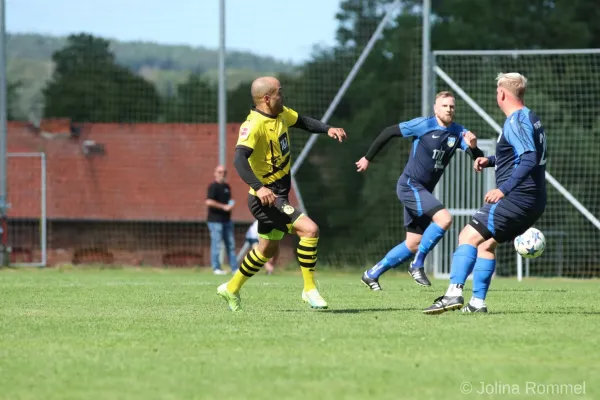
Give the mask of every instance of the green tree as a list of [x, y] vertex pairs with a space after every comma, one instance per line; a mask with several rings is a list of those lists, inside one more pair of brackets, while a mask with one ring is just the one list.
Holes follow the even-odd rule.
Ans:
[[253, 104], [253, 101], [251, 95], [251, 82], [246, 82], [241, 84], [235, 89], [228, 92], [227, 99], [227, 118], [228, 122], [237, 123], [243, 123]]
[[[373, 251], [377, 247], [386, 248], [402, 238], [388, 234], [402, 223], [401, 209], [393, 196], [394, 184], [406, 161], [410, 144], [409, 140], [397, 140], [388, 145], [391, 151], [379, 157], [366, 174], [355, 174], [352, 163], [364, 154], [373, 138], [382, 128], [420, 115], [420, 62], [421, 0], [407, 0], [391, 26], [386, 29], [329, 123], [345, 127], [351, 138], [341, 152], [330, 141], [320, 139], [297, 176], [309, 212], [320, 224], [323, 240], [322, 258], [335, 262], [363, 262], [382, 255]], [[531, 0], [524, 6], [521, 0], [433, 0], [432, 49], [515, 49], [600, 47], [600, 27], [597, 23], [600, 7], [593, 0]], [[573, 63], [562, 57], [545, 57], [529, 64], [531, 68], [522, 71], [534, 82], [545, 82], [529, 89], [527, 101], [548, 111], [542, 118], [549, 133], [549, 168], [554, 168], [558, 179], [573, 183], [568, 189], [589, 199], [586, 205], [597, 215], [600, 211], [600, 201], [590, 191], [589, 182], [579, 182], [573, 179], [575, 167], [589, 172], [596, 171], [591, 151], [584, 152], [574, 167], [573, 153], [575, 144], [561, 147], [552, 135], [567, 133], [578, 138], [577, 149], [597, 148], [597, 114], [594, 110], [600, 72], [593, 62]], [[391, 0], [343, 0], [337, 17], [339, 24], [336, 45], [330, 49], [322, 49], [300, 70], [300, 76], [284, 83], [292, 106], [319, 118], [333, 96], [324, 82], [339, 82], [338, 76], [345, 77], [343, 57], [353, 62], [374, 30]], [[490, 86], [490, 94], [477, 98], [499, 122], [503, 117], [493, 102], [493, 84], [496, 73], [524, 67], [521, 59], [489, 58], [462, 59], [456, 78], [469, 94], [482, 87]], [[572, 209], [558, 194], [549, 189], [549, 198], [562, 209]], [[579, 216], [580, 226], [571, 221], [571, 226], [593, 235], [586, 221]], [[491, 133], [489, 127], [483, 123], [471, 129]], [[302, 87], [321, 88], [317, 97], [312, 90], [294, 90]], [[465, 116], [470, 111], [464, 107], [458, 113]], [[360, 230], [360, 234], [347, 234], [350, 229]], [[446, 89], [444, 83], [438, 80], [438, 89]], [[559, 220], [560, 216], [553, 214], [547, 218]], [[590, 248], [585, 248], [586, 254], [594, 254]], [[598, 242], [588, 241], [585, 247]], [[577, 94], [566, 98], [565, 93]], [[357, 245], [364, 251], [356, 252]]]
[[217, 87], [197, 74], [190, 74], [187, 81], [178, 85], [176, 96], [169, 98], [166, 112], [166, 121], [171, 122], [202, 123], [213, 123], [218, 121], [218, 94]]
[[157, 121], [161, 107], [159, 95], [151, 83], [136, 75], [128, 69], [116, 64], [115, 59], [109, 48], [110, 43], [106, 40], [83, 34], [69, 36], [67, 46], [53, 54], [52, 58], [56, 67], [52, 78], [43, 91], [45, 102], [44, 117], [58, 117], [69, 118], [78, 122], [128, 122]]
[[20, 80], [15, 82], [9, 82], [7, 85], [7, 91], [6, 96], [7, 94], [7, 120], [13, 120], [17, 119], [15, 110], [17, 109], [19, 100], [19, 91], [22, 86]]

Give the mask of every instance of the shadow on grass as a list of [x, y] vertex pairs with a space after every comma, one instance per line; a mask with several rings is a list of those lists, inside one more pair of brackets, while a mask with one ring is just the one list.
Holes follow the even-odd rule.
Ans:
[[573, 310], [571, 309], [569, 310], [563, 310], [559, 311], [553, 310], [544, 311], [534, 310], [517, 310], [513, 311], [509, 310], [505, 311], [491, 311], [490, 314], [499, 315], [517, 315], [521, 314], [536, 315], [600, 315], [600, 311]]
[[[410, 307], [405, 307], [401, 308], [368, 308], [360, 309], [356, 308], [342, 309], [328, 309], [322, 310], [300, 309], [293, 309], [281, 310], [281, 312], [299, 313], [314, 312], [333, 314], [352, 314], [367, 313], [390, 312], [422, 312], [422, 308]], [[505, 310], [501, 311], [491, 311], [489, 315], [518, 315], [522, 314], [533, 315], [600, 315], [600, 311], [588, 310], [562, 310], [558, 311], [554, 310], [543, 311], [537, 310]], [[457, 314], [464, 314], [459, 312], [453, 312]]]
[[291, 310], [280, 310], [283, 312], [305, 312], [316, 311], [321, 313], [342, 314], [356, 314], [360, 313], [381, 312], [416, 311], [422, 310], [418, 308], [407, 308], [373, 308], [359, 309], [355, 308], [347, 309], [336, 309], [314, 310], [307, 309]]
[[500, 288], [496, 289], [492, 288], [489, 289], [489, 292], [543, 292], [564, 293], [568, 292], [571, 290], [563, 289], [544, 288], [530, 287], [524, 287], [522, 288]]

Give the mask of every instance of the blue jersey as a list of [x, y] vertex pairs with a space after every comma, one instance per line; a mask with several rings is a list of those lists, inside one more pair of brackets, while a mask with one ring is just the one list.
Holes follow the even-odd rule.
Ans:
[[519, 164], [523, 154], [529, 152], [536, 152], [536, 164], [524, 181], [507, 194], [506, 198], [518, 205], [527, 208], [534, 206], [546, 207], [546, 186], [545, 177], [547, 150], [545, 133], [540, 120], [537, 115], [525, 107], [516, 111], [507, 117], [502, 132], [497, 141], [495, 170], [496, 174], [496, 184], [498, 188], [511, 177], [514, 170]]
[[452, 123], [447, 127], [440, 126], [435, 117], [420, 117], [399, 124], [400, 130], [404, 137], [413, 137], [413, 144], [409, 159], [405, 167], [403, 174], [413, 182], [417, 182], [431, 192], [435, 187], [458, 147], [465, 150], [469, 147], [463, 140], [463, 133], [468, 131], [460, 124]]

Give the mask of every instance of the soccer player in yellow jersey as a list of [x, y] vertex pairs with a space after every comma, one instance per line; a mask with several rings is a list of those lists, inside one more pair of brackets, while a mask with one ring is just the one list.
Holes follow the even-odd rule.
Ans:
[[291, 162], [289, 128], [294, 127], [313, 133], [325, 133], [330, 137], [341, 142], [347, 137], [344, 129], [331, 127], [318, 120], [300, 115], [295, 111], [284, 106], [284, 95], [280, 82], [274, 77], [261, 77], [252, 82], [251, 93], [254, 104], [245, 122], [241, 125], [236, 149], [234, 165], [239, 175], [250, 187], [248, 205], [253, 215], [258, 221], [259, 245], [246, 255], [239, 268], [230, 281], [219, 286], [216, 293], [226, 300], [231, 311], [241, 311], [241, 301], [239, 292], [244, 283], [260, 270], [263, 266], [277, 251], [281, 239], [287, 234], [296, 233], [300, 239], [296, 252], [303, 276], [304, 286], [301, 298], [313, 308], [324, 309], [328, 307], [327, 303], [318, 292], [314, 279], [319, 233], [318, 227], [309, 217], [295, 209], [287, 200], [291, 186], [290, 166]]

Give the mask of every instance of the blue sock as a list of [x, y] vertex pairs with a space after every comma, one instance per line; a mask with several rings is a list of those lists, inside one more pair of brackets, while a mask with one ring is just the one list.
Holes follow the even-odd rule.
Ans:
[[406, 261], [412, 257], [413, 253], [409, 250], [404, 242], [391, 249], [381, 261], [373, 267], [367, 271], [367, 276], [372, 279], [378, 279], [382, 274]]
[[423, 267], [425, 259], [427, 255], [437, 244], [442, 238], [446, 232], [446, 231], [434, 222], [432, 222], [428, 227], [423, 234], [420, 245], [414, 261], [413, 260], [412, 268], [419, 268]]
[[495, 270], [496, 263], [495, 259], [493, 260], [481, 258], [477, 258], [473, 274], [473, 297], [480, 299], [485, 300], [488, 290], [490, 286], [493, 274]]
[[454, 253], [451, 266], [450, 283], [455, 284], [464, 285], [467, 278], [473, 270], [476, 261], [477, 253], [477, 248], [469, 244], [464, 244], [457, 247], [456, 251]]

